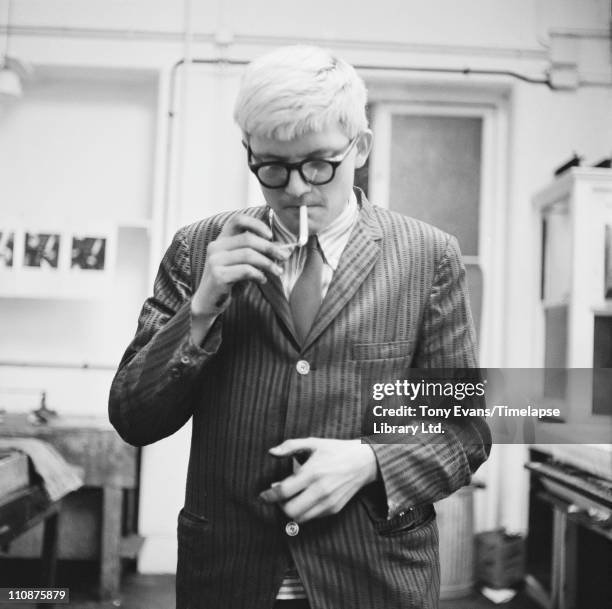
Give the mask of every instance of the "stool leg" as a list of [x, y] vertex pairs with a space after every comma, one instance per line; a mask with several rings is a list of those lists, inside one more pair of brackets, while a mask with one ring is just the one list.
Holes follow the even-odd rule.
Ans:
[[43, 535], [42, 558], [41, 581], [41, 585], [45, 587], [54, 587], [56, 579], [57, 556], [58, 548], [58, 513], [56, 512], [48, 517], [45, 521]]
[[[59, 514], [56, 512], [47, 517], [44, 522], [42, 550], [41, 587], [55, 588], [56, 578], [58, 547], [58, 522]], [[45, 604], [37, 604], [37, 609], [47, 609], [52, 608], [56, 605], [47, 603]]]

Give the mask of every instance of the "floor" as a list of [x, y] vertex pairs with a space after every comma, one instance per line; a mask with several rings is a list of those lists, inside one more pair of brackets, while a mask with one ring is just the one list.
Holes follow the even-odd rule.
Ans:
[[528, 598], [524, 593], [520, 593], [510, 602], [498, 605], [494, 604], [479, 593], [473, 593], [470, 597], [460, 599], [443, 601], [440, 602], [440, 609], [491, 609], [495, 607], [503, 609], [542, 609]]
[[[139, 575], [127, 578], [124, 584], [122, 598], [114, 603], [87, 603], [71, 605], [71, 609], [110, 609], [114, 607], [121, 607], [125, 609], [174, 609], [174, 578], [170, 576], [149, 576]], [[503, 607], [503, 609], [540, 609], [525, 596], [515, 597], [512, 602], [502, 605], [496, 605], [490, 602], [481, 595], [476, 593], [469, 597], [464, 599], [441, 601], [440, 609], [491, 609], [495, 607]]]
[[152, 575], [133, 574], [124, 576], [120, 598], [103, 602], [97, 602], [90, 600], [85, 600], [82, 593], [74, 595], [74, 602], [69, 605], [70, 609], [113, 609], [119, 607], [126, 609], [174, 609], [175, 605], [174, 587], [175, 579], [173, 575]]
[[[174, 596], [174, 575], [153, 575], [131, 574], [124, 577], [120, 598], [102, 602], [98, 602], [90, 598], [86, 591], [71, 590], [71, 601], [69, 605], [56, 605], [56, 609], [60, 609], [65, 606], [71, 609], [113, 609], [117, 608], [128, 609], [174, 609], [175, 605]], [[440, 609], [491, 609], [495, 607], [500, 607], [504, 609], [538, 609], [538, 607], [522, 595], [518, 596], [509, 603], [502, 605], [496, 605], [490, 602], [479, 594], [476, 593], [465, 599], [441, 601]], [[24, 609], [36, 609], [34, 605], [20, 603], [19, 608]], [[0, 603], [0, 609], [10, 609], [16, 605], [9, 606]]]
[[[175, 609], [175, 575], [147, 575], [136, 573], [136, 563], [125, 562], [122, 580], [121, 591], [117, 598], [105, 601], [96, 601], [92, 591], [96, 589], [98, 573], [98, 563], [83, 561], [59, 561], [57, 577], [58, 585], [69, 586], [70, 592], [70, 604], [55, 604], [56, 609], [64, 607], [71, 609]], [[441, 601], [439, 609], [493, 609], [497, 607], [501, 609], [540, 609], [537, 605], [520, 592], [511, 602], [500, 605], [495, 605], [477, 592], [463, 599]], [[0, 587], [24, 587], [31, 586], [33, 574], [39, 571], [39, 560], [0, 560]], [[0, 609], [11, 609], [18, 606], [22, 609], [37, 609], [34, 604], [24, 603], [4, 603], [0, 600]], [[41, 607], [51, 607], [51, 605], [41, 605]], [[352, 609], [347, 607], [337, 609]]]

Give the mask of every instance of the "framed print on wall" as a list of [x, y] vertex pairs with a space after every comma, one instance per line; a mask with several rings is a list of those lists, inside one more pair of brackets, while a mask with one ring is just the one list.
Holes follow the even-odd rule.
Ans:
[[114, 275], [116, 246], [116, 226], [99, 227], [81, 226], [60, 229], [56, 226], [21, 226], [0, 226], [0, 297], [79, 299], [100, 298], [101, 294], [106, 293]]
[[26, 231], [24, 237], [23, 266], [28, 268], [47, 269], [59, 270], [59, 256], [61, 240], [61, 234], [54, 232], [44, 232]]
[[14, 261], [14, 253], [15, 231], [0, 228], [0, 268], [5, 268], [9, 269], [13, 267]]
[[95, 237], [82, 235], [73, 235], [71, 245], [71, 258], [70, 267], [72, 270], [93, 271], [105, 271], [106, 267], [106, 251], [108, 238], [99, 236]]

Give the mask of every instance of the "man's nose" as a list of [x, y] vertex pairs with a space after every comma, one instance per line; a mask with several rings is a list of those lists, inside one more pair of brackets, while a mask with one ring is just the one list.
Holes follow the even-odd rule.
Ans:
[[288, 194], [294, 197], [298, 197], [307, 192], [311, 191], [311, 185], [303, 180], [302, 176], [297, 169], [290, 170], [289, 181], [285, 189]]

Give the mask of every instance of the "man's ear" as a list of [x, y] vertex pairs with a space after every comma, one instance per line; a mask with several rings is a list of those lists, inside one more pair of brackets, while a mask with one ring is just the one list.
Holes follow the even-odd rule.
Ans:
[[373, 137], [372, 131], [370, 129], [366, 129], [359, 135], [356, 143], [357, 153], [355, 157], [355, 168], [357, 169], [363, 167], [368, 157], [372, 147]]

